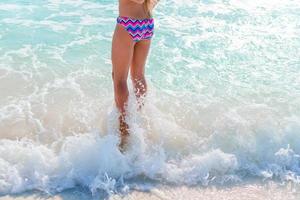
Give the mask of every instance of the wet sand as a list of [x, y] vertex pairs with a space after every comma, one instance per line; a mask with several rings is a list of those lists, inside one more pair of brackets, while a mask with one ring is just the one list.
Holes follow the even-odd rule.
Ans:
[[132, 190], [124, 194], [113, 194], [109, 197], [106, 195], [97, 195], [93, 196], [89, 193], [80, 189], [73, 189], [62, 192], [53, 196], [44, 195], [37, 192], [30, 192], [12, 196], [6, 196], [0, 197], [0, 200], [41, 200], [45, 199], [50, 200], [89, 200], [96, 199], [125, 200], [139, 200], [143, 199], [148, 200], [187, 200], [185, 199], [194, 200], [210, 200], [214, 199], [223, 200], [285, 200], [296, 200], [300, 199], [300, 186], [290, 183], [283, 185], [274, 182], [262, 183], [258, 182], [256, 183], [242, 183], [238, 185], [226, 186], [219, 187], [213, 186], [206, 187], [200, 186], [193, 187], [181, 186], [180, 187], [170, 186], [153, 187], [148, 190]]

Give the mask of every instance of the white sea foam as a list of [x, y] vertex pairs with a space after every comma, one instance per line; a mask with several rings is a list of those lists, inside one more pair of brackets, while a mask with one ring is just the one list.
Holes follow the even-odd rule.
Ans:
[[[2, 139], [0, 147], [0, 160], [1, 184], [0, 190], [2, 194], [16, 193], [32, 189], [36, 189], [48, 192], [59, 191], [79, 185], [90, 188], [93, 193], [100, 189], [108, 192], [115, 190], [118, 185], [123, 184], [122, 180], [129, 180], [138, 176], [143, 175], [151, 179], [167, 183], [195, 185], [199, 183], [205, 185], [212, 183], [222, 183], [230, 181], [240, 181], [247, 176], [259, 176], [263, 178], [276, 178], [298, 182], [300, 169], [299, 164], [300, 160], [299, 153], [300, 139], [298, 133], [300, 124], [290, 123], [286, 120], [283, 129], [275, 126], [274, 121], [264, 122], [256, 122], [258, 111], [253, 119], [250, 114], [243, 116], [225, 115], [221, 122], [227, 126], [216, 125], [215, 133], [208, 138], [200, 137], [170, 121], [171, 117], [162, 113], [152, 104], [150, 95], [142, 113], [137, 113], [134, 109], [134, 99], [130, 100], [132, 104], [129, 121], [132, 133], [128, 152], [124, 155], [119, 152], [117, 146], [119, 139], [117, 135], [117, 114], [115, 109], [108, 108], [107, 111], [111, 110], [106, 116], [106, 127], [101, 134], [97, 129], [68, 136], [60, 136], [54, 140], [44, 140], [35, 141], [31, 139], [12, 140]], [[94, 120], [87, 120], [84, 124], [91, 124]], [[95, 117], [92, 110], [89, 117]], [[260, 128], [260, 123], [264, 126], [270, 126]], [[251, 109], [244, 108], [248, 113]], [[263, 110], [260, 114], [267, 114]], [[225, 122], [230, 118], [231, 122]], [[251, 132], [251, 126], [255, 126]], [[47, 134], [54, 134], [48, 131]]]

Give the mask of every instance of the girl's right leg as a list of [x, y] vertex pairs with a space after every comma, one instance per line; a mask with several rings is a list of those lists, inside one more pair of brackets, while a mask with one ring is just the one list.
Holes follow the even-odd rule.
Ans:
[[120, 130], [121, 141], [119, 147], [122, 152], [127, 141], [128, 133], [129, 135], [128, 128], [129, 128], [125, 121], [125, 111], [128, 99], [129, 91], [128, 92], [127, 82], [129, 67], [133, 56], [134, 44], [135, 44], [131, 37], [122, 25], [117, 24], [114, 32], [112, 44], [111, 61], [112, 59], [112, 75], [114, 87], [114, 96], [115, 102], [117, 107], [120, 112], [119, 120], [120, 124], [119, 130]]

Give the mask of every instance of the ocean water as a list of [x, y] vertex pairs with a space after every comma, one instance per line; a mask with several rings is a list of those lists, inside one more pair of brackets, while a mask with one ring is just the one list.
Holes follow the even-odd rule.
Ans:
[[132, 189], [147, 189], [156, 185], [199, 186], [238, 184], [251, 179], [268, 180], [296, 184], [300, 182], [300, 2], [296, 0], [175, 0], [161, 1], [154, 13], [155, 20], [155, 34], [146, 67], [146, 76], [148, 83], [148, 92], [145, 105], [140, 113], [136, 111], [136, 103], [130, 79], [128, 79], [130, 91], [128, 121], [130, 128], [130, 147], [124, 155], [119, 152], [117, 146], [119, 140], [117, 132], [118, 127], [117, 112], [114, 104], [110, 57], [111, 41], [117, 15], [117, 1], [105, 0], [57, 0], [39, 1], [3, 0], [0, 4], [0, 196], [37, 190], [51, 194], [78, 187], [84, 188], [93, 194], [103, 192], [108, 194], [128, 192]]

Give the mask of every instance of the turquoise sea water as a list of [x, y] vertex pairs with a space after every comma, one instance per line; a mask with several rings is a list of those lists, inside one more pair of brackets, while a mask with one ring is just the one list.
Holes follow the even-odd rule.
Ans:
[[149, 86], [148, 100], [142, 113], [136, 112], [130, 79], [131, 110], [130, 119], [132, 149], [125, 155], [120, 154], [116, 147], [118, 141], [116, 112], [114, 108], [110, 58], [111, 40], [118, 12], [117, 1], [100, 0], [96, 1], [71, 0], [29, 1], [5, 1], [0, 2], [0, 194], [10, 194], [36, 189], [46, 192], [59, 191], [77, 186], [87, 187], [93, 193], [99, 190], [113, 191], [117, 188], [131, 188], [143, 181], [153, 181], [163, 184], [198, 185], [243, 181], [250, 177], [299, 183], [300, 177], [300, 2], [295, 0], [278, 1], [260, 0], [175, 0], [161, 1], [154, 13], [155, 21], [155, 34], [146, 68], [146, 76]]

